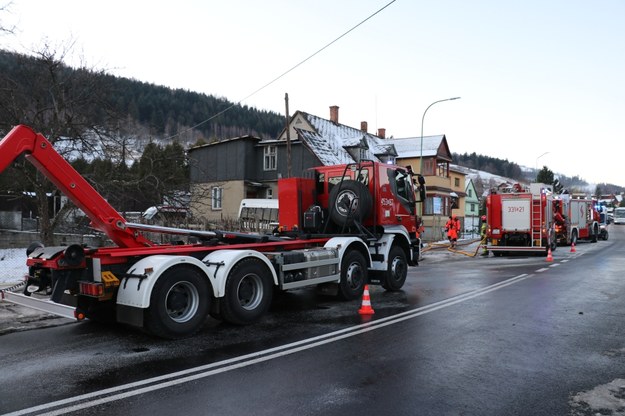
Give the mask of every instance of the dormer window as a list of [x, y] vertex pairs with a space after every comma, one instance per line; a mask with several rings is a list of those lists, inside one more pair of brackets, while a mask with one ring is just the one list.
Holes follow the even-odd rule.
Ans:
[[361, 161], [367, 159], [367, 149], [363, 148], [359, 148], [359, 157], [358, 161]]

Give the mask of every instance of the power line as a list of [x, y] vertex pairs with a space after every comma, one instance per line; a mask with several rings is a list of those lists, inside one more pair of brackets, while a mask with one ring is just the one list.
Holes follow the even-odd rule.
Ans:
[[338, 41], [375, 16], [398, 0], [391, 0], [391, 1], [367, 17], [333, 40], [315, 52], [292, 67], [265, 84], [237, 102], [232, 104], [223, 110], [214, 115], [191, 127], [166, 138], [166, 139], [170, 139], [192, 130], [216, 118], [225, 113], [237, 105], [253, 96], [274, 83], [294, 70], [320, 53]]

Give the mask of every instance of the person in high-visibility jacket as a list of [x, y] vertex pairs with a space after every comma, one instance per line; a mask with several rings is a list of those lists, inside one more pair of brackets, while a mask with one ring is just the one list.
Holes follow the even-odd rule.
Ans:
[[486, 220], [486, 216], [484, 214], [481, 218], [482, 223], [481, 226], [480, 230], [481, 242], [483, 249], [482, 255], [484, 256], [488, 256], [489, 252], [487, 248], [487, 242], [486, 238], [488, 225]]
[[445, 229], [447, 232], [447, 236], [450, 242], [450, 247], [455, 249], [457, 241], [459, 230], [459, 222], [455, 215], [453, 216], [449, 216], [449, 219], [445, 225]]

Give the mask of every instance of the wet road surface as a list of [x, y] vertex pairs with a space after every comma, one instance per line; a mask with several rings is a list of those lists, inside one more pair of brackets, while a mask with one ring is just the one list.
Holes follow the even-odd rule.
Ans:
[[578, 244], [576, 254], [561, 246], [554, 253], [554, 262], [546, 262], [544, 257], [472, 257], [456, 254], [426, 256], [420, 267], [411, 269], [405, 290], [393, 294], [371, 286], [371, 301], [376, 314], [368, 321], [357, 313], [361, 301], [341, 302], [306, 289], [279, 295], [270, 314], [260, 323], [246, 327], [229, 326], [211, 319], [198, 335], [188, 340], [166, 341], [155, 339], [131, 329], [84, 323], [7, 334], [0, 337], [0, 414], [80, 414], [169, 415], [244, 414], [359, 415], [366, 414], [585, 415], [625, 406], [619, 402], [625, 383], [625, 340], [623, 336], [625, 309], [625, 227], [611, 226], [610, 241]]

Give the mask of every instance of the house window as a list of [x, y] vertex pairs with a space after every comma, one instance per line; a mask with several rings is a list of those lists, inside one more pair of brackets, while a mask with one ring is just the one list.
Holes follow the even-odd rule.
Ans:
[[266, 191], [266, 198], [269, 199], [273, 199], [273, 190], [272, 188], [268, 188]]
[[219, 187], [213, 187], [211, 190], [211, 208], [214, 210], [221, 210], [222, 208], [222, 204], [223, 188]]
[[424, 207], [424, 215], [442, 215], [446, 216], [449, 215], [449, 206], [450, 201], [448, 197], [438, 196], [427, 196]]
[[366, 160], [367, 158], [367, 149], [363, 148], [359, 148], [359, 161]]
[[472, 190], [470, 189], [468, 190], [467, 191], [467, 196], [471, 198], [472, 196]]
[[441, 162], [437, 164], [438, 172], [439, 173], [437, 173], [439, 177], [447, 177], [449, 176], [449, 172], [448, 167], [449, 169], [449, 164], [446, 162]]
[[428, 159], [423, 159], [423, 165], [422, 174], [425, 176], [434, 176], [435, 174], [435, 159], [430, 158]]
[[475, 203], [471, 203], [470, 206], [470, 211], [474, 213], [476, 210], [476, 205]]
[[459, 187], [460, 185], [460, 179], [458, 178], [454, 178], [454, 185], [455, 187]]
[[276, 170], [277, 166], [277, 150], [276, 146], [268, 146], [264, 148], [264, 171], [272, 170]]

